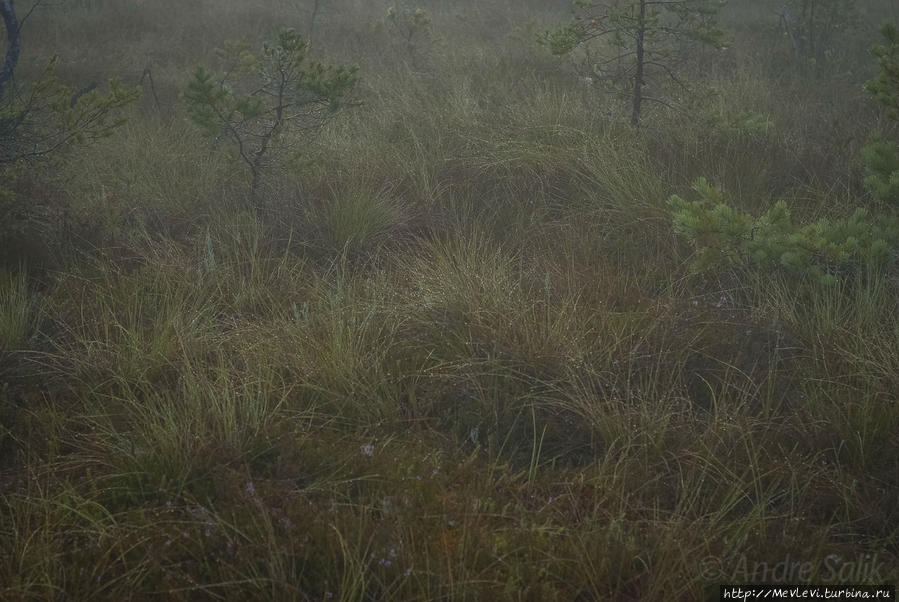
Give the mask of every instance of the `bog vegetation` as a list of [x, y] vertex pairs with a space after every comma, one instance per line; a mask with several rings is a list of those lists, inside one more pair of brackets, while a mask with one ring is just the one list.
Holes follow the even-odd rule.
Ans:
[[884, 0], [581, 1], [363, 0], [72, 0], [50, 3], [0, 0], [4, 28], [0, 74], [0, 598], [7, 600], [718, 600], [718, 583], [884, 584], [899, 580], [899, 38], [895, 3]]

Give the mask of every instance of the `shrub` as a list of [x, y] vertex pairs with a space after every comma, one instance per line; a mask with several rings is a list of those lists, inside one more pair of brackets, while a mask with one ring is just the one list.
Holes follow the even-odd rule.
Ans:
[[894, 120], [899, 120], [899, 32], [895, 24], [887, 23], [880, 28], [886, 44], [874, 46], [871, 51], [878, 60], [880, 71], [878, 75], [866, 84], [866, 88], [884, 108], [887, 116]]
[[[589, 81], [596, 79], [609, 82], [629, 90], [632, 126], [639, 125], [643, 101], [652, 101], [669, 106], [669, 100], [644, 94], [644, 88], [655, 79], [669, 79], [683, 85], [676, 72], [691, 54], [684, 49], [693, 44], [724, 48], [726, 36], [715, 24], [720, 3], [713, 0], [679, 0], [663, 2], [644, 0], [616, 0], [612, 2], [596, 2], [589, 0], [577, 0], [578, 11], [575, 21], [564, 27], [546, 33], [542, 40], [552, 53], [559, 55], [567, 54], [579, 46], [585, 46], [589, 64], [589, 73], [584, 74]], [[599, 52], [594, 57], [590, 43], [599, 46]]]
[[304, 140], [290, 134], [303, 134], [307, 136], [319, 130], [345, 103], [345, 99], [357, 82], [356, 67], [329, 67], [307, 60], [308, 45], [294, 29], [283, 29], [275, 42], [265, 44], [260, 57], [244, 46], [235, 43], [220, 53], [230, 63], [225, 73], [217, 74], [199, 66], [183, 95], [190, 119], [210, 137], [222, 135], [230, 139], [236, 147], [238, 156], [251, 172], [249, 201], [252, 208], [258, 208], [258, 189], [265, 167], [273, 155], [283, 154]]
[[892, 216], [872, 216], [865, 208], [858, 208], [849, 217], [840, 219], [822, 219], [804, 226], [794, 223], [786, 202], [780, 201], [759, 218], [734, 209], [723, 201], [721, 193], [701, 177], [694, 184], [693, 189], [699, 196], [699, 200], [689, 201], [674, 194], [667, 202], [673, 211], [674, 230], [687, 239], [696, 251], [692, 266], [695, 271], [711, 270], [737, 266], [788, 272], [826, 284], [832, 284], [858, 267], [884, 265], [894, 260], [899, 237], [899, 219]]
[[405, 55], [409, 60], [413, 68], [421, 68], [422, 59], [427, 49], [434, 41], [434, 32], [433, 23], [427, 12], [421, 8], [400, 7], [390, 6], [387, 11], [385, 22], [394, 34]]
[[[862, 155], [866, 168], [865, 185], [875, 199], [899, 207], [899, 155], [895, 145], [879, 136], [874, 136], [862, 150]], [[886, 44], [875, 46], [871, 51], [877, 57], [880, 68], [879, 74], [866, 84], [866, 88], [877, 100], [883, 108], [887, 117], [893, 120], [899, 120], [899, 32], [894, 24], [886, 24], [880, 29]]]
[[876, 135], [861, 151], [863, 160], [866, 168], [865, 186], [875, 199], [899, 207], [899, 155], [895, 145]]
[[[19, 255], [18, 260], [32, 259], [34, 255], [30, 250], [22, 253], [23, 241], [32, 237], [27, 232], [39, 209], [33, 199], [22, 193], [22, 181], [27, 174], [33, 179], [35, 165], [46, 165], [72, 146], [86, 143], [109, 135], [124, 121], [118, 116], [120, 110], [138, 98], [140, 88], [126, 88], [116, 81], [112, 81], [107, 92], [101, 92], [95, 82], [78, 89], [65, 85], [57, 74], [58, 57], [54, 56], [36, 79], [15, 78], [21, 49], [21, 27], [24, 21], [17, 18], [12, 2], [0, 2], [0, 13], [6, 34], [6, 52], [0, 70], [0, 242], [0, 258], [8, 261], [8, 255]], [[14, 262], [2, 261], [8, 265]], [[40, 3], [33, 4], [32, 10]]]

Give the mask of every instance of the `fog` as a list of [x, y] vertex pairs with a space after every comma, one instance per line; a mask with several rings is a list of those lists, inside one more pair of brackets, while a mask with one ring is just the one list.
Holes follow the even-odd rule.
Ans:
[[871, 588], [897, 583], [899, 464], [899, 131], [899, 5], [889, 0], [611, 0], [600, 2], [529, 0], [178, 0], [0, 0], [0, 583], [3, 600], [702, 600], [735, 595], [728, 585]]

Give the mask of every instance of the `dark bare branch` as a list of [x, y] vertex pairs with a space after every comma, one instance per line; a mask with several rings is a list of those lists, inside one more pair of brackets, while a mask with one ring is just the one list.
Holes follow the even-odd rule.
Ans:
[[12, 0], [0, 0], [0, 15], [2, 17], [7, 35], [7, 48], [2, 68], [0, 68], [0, 100], [2, 100], [6, 92], [6, 88], [12, 80], [18, 61], [21, 47], [20, 44], [20, 31], [21, 25], [16, 16], [15, 10], [13, 6]]

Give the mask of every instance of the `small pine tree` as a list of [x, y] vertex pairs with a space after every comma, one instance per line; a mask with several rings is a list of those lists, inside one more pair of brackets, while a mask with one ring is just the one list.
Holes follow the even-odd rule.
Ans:
[[420, 8], [390, 6], [386, 13], [385, 22], [396, 37], [403, 49], [403, 53], [409, 60], [413, 68], [420, 68], [425, 54], [428, 48], [434, 41], [434, 32], [433, 23], [429, 15], [424, 9]]
[[317, 131], [346, 104], [347, 97], [357, 82], [356, 67], [328, 67], [307, 59], [308, 45], [294, 29], [283, 29], [275, 42], [265, 44], [260, 57], [243, 45], [233, 43], [219, 53], [231, 63], [225, 73], [217, 74], [199, 66], [183, 95], [190, 119], [210, 137], [224, 135], [234, 143], [239, 157], [249, 169], [251, 178], [249, 200], [252, 207], [258, 210], [258, 191], [263, 173], [272, 155], [282, 153], [302, 140], [295, 137], [299, 134], [308, 135]]
[[58, 57], [52, 58], [39, 78], [30, 81], [16, 82], [15, 74], [22, 48], [21, 33], [24, 20], [18, 18], [12, 0], [0, 0], [0, 14], [6, 35], [6, 49], [0, 69], [0, 175], [14, 166], [47, 158], [74, 143], [81, 143], [109, 135], [123, 120], [114, 118], [118, 109], [136, 100], [139, 95], [139, 88], [127, 89], [115, 81], [110, 82], [110, 91], [105, 94], [98, 91], [96, 82], [77, 91], [62, 83], [56, 72]]
[[781, 270], [828, 285], [861, 266], [883, 265], [891, 261], [899, 242], [899, 218], [888, 216], [872, 216], [865, 208], [857, 208], [849, 218], [832, 220], [824, 219], [805, 225], [795, 224], [786, 203], [780, 200], [768, 211], [757, 218], [727, 206], [719, 192], [702, 177], [692, 187], [700, 199], [691, 202], [673, 194], [667, 201], [673, 212], [674, 231], [684, 237], [695, 249], [692, 267], [695, 272], [735, 267], [756, 268], [771, 271]]
[[6, 93], [0, 103], [0, 166], [8, 168], [47, 159], [74, 144], [81, 144], [108, 136], [125, 121], [117, 116], [118, 110], [136, 100], [140, 94], [140, 88], [127, 88], [116, 80], [111, 81], [107, 92], [100, 91], [95, 83], [77, 91], [62, 83], [56, 72], [59, 57], [54, 57], [38, 78]]
[[[866, 84], [866, 88], [882, 106], [887, 117], [895, 121], [899, 121], [899, 32], [894, 24], [886, 23], [880, 29], [886, 43], [872, 47], [872, 54], [877, 57], [880, 70], [877, 76]], [[899, 208], [899, 154], [895, 145], [876, 135], [862, 150], [862, 156], [866, 166], [867, 174], [864, 182], [874, 198]]]
[[885, 202], [895, 207], [899, 207], [899, 155], [895, 145], [875, 135], [861, 151], [862, 158], [866, 168], [865, 186], [875, 199]]
[[726, 35], [716, 26], [716, 17], [724, 0], [612, 0], [600, 1], [576, 0], [577, 14], [574, 22], [563, 28], [547, 32], [541, 40], [554, 54], [560, 55], [570, 53], [575, 47], [586, 44], [600, 44], [600, 51], [590, 66], [592, 78], [620, 84], [628, 83], [631, 108], [631, 123], [635, 126], [639, 124], [644, 100], [668, 104], [665, 99], [647, 96], [644, 92], [645, 85], [655, 77], [667, 78], [679, 82], [676, 70], [688, 56], [690, 46], [705, 45], [721, 48], [725, 45]]
[[[21, 33], [22, 22], [17, 18], [13, 3], [8, 0], [0, 0], [0, 13], [6, 34], [6, 51], [0, 70], [0, 241], [5, 245], [26, 229], [36, 210], [35, 203], [20, 193], [21, 176], [32, 172], [36, 165], [47, 165], [62, 156], [67, 149], [108, 136], [125, 121], [119, 111], [140, 96], [140, 87], [128, 88], [113, 79], [104, 93], [95, 82], [77, 90], [63, 83], [56, 71], [59, 58], [53, 57], [39, 76], [30, 79], [15, 77], [22, 46]], [[0, 256], [9, 249], [0, 248]]]

